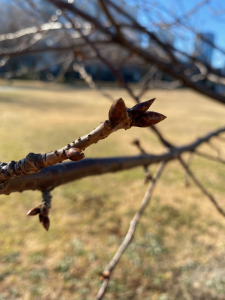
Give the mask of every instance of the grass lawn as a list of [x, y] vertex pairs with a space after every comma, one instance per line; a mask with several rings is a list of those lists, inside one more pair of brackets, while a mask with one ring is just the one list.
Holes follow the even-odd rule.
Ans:
[[[93, 299], [100, 286], [99, 274], [111, 259], [126, 234], [130, 220], [137, 209], [147, 187], [143, 183], [143, 171], [141, 167], [127, 171], [87, 178], [59, 187], [53, 191], [50, 232], [46, 232], [40, 225], [37, 217], [27, 217], [25, 212], [41, 203], [41, 192], [31, 191], [0, 197], [0, 300], [58, 300]], [[184, 173], [178, 162], [170, 162], [156, 188], [152, 200], [138, 226], [133, 242], [123, 256], [112, 276], [108, 291], [104, 299], [111, 300], [146, 299], [150, 300], [197, 299], [225, 299], [225, 222], [205, 196], [190, 181], [190, 188], [184, 188]], [[28, 152], [43, 153], [62, 147], [78, 137], [87, 133], [107, 118], [108, 110], [111, 103], [96, 91], [88, 89], [62, 85], [48, 85], [16, 81], [12, 87], [7, 87], [5, 81], [0, 81], [0, 160], [5, 162], [24, 158]], [[188, 143], [210, 131], [224, 125], [225, 107], [192, 91], [183, 89], [174, 91], [162, 90], [153, 90], [145, 94], [143, 101], [155, 97], [157, 98], [151, 109], [166, 115], [167, 119], [157, 126], [172, 143], [179, 145]], [[130, 144], [134, 138], [139, 137], [145, 150], [151, 153], [159, 153], [165, 151], [154, 135], [149, 129], [133, 128], [127, 131], [119, 131], [85, 151], [86, 157], [101, 157], [138, 154], [137, 149]], [[225, 166], [194, 156], [191, 165], [192, 169], [223, 207], [225, 203]], [[118, 89], [106, 89], [116, 99], [122, 96], [128, 107], [135, 105], [125, 91]], [[225, 157], [224, 143], [212, 140], [213, 145], [221, 148], [221, 155]], [[204, 144], [201, 150], [207, 153], [217, 155], [216, 151]], [[153, 173], [157, 166], [153, 165], [149, 168]]]

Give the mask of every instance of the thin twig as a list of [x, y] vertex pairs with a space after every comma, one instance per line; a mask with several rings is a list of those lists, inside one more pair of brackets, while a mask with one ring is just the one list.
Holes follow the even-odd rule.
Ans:
[[220, 153], [220, 149], [215, 145], [211, 142], [213, 141], [209, 141], [208, 146], [209, 144], [209, 147], [217, 153], [217, 157], [219, 157]]
[[218, 137], [221, 141], [225, 142], [225, 137], [220, 136]]
[[135, 231], [137, 225], [152, 195], [152, 193], [157, 182], [165, 166], [165, 162], [161, 162], [159, 165], [157, 170], [150, 185], [146, 192], [142, 201], [139, 209], [134, 216], [130, 223], [130, 225], [127, 233], [124, 240], [118, 249], [116, 253], [105, 270], [102, 275], [105, 276], [104, 280], [100, 289], [96, 297], [96, 300], [101, 300], [106, 290], [107, 286], [109, 282], [110, 276], [112, 272], [116, 266], [123, 253], [129, 245], [131, 241]]
[[[145, 175], [145, 178], [144, 183], [147, 184], [151, 179], [152, 181], [152, 177], [150, 172], [148, 168], [148, 166], [143, 166], [144, 171]], [[146, 151], [142, 148], [140, 143], [139, 139], [134, 139], [132, 143], [134, 145], [137, 147], [142, 155], [147, 155]]]
[[193, 181], [196, 184], [203, 194], [207, 196], [208, 198], [216, 208], [219, 213], [224, 217], [225, 217], [225, 213], [221, 207], [219, 205], [213, 195], [212, 195], [207, 191], [189, 168], [187, 164], [185, 164], [182, 158], [179, 158], [179, 162], [180, 162], [182, 166]]
[[[184, 179], [186, 189], [187, 188], [190, 186], [189, 178], [187, 172], [185, 172]], [[190, 152], [187, 160], [187, 166], [190, 166], [191, 161], [193, 156], [193, 152]]]
[[225, 164], [225, 160], [219, 157], [215, 157], [211, 155], [197, 151], [195, 151], [195, 155], [196, 154], [207, 159], [220, 163]]
[[54, 83], [58, 82], [62, 79], [72, 63], [74, 59], [74, 55], [73, 52], [71, 52], [67, 54], [67, 58], [62, 65], [60, 70], [56, 77], [55, 77], [53, 81]]
[[92, 76], [86, 72], [84, 64], [78, 63], [74, 63], [73, 68], [74, 70], [80, 74], [81, 78], [85, 80], [85, 81], [89, 86], [90, 88], [95, 89], [101, 94], [111, 101], [115, 101], [114, 100], [113, 96], [108, 93], [97, 84], [94, 82]]
[[79, 32], [81, 36], [92, 49], [93, 49], [97, 56], [102, 62], [104, 64], [110, 69], [112, 73], [116, 78], [118, 82], [119, 86], [124, 87], [128, 92], [136, 101], [137, 102], [139, 102], [139, 100], [135, 95], [132, 90], [127, 83], [123, 77], [120, 72], [120, 70], [116, 69], [110, 61], [102, 55], [96, 46], [91, 40], [88, 36], [83, 35], [82, 30], [76, 26], [72, 20], [66, 15], [67, 19], [71, 22], [72, 26]]

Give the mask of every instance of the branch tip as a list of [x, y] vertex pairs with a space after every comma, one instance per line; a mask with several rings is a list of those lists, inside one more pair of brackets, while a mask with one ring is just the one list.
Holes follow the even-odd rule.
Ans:
[[27, 216], [32, 216], [36, 215], [40, 213], [40, 207], [36, 207], [31, 209], [27, 212]]
[[167, 117], [159, 113], [151, 111], [147, 112], [144, 112], [139, 118], [135, 119], [134, 120], [132, 126], [139, 127], [147, 127], [152, 126], [162, 121], [167, 118]]
[[46, 230], [47, 232], [49, 230], [50, 224], [50, 220], [48, 216], [45, 217], [44, 216], [41, 222], [43, 226]]
[[152, 105], [156, 98], [154, 98], [149, 100], [148, 100], [141, 103], [136, 104], [135, 106], [130, 109], [130, 111], [137, 114], [137, 115], [139, 114], [140, 115], [147, 111], [151, 105]]

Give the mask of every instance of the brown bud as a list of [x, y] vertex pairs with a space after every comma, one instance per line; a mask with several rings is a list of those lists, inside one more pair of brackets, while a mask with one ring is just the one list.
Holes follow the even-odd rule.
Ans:
[[44, 228], [48, 231], [50, 226], [50, 221], [49, 217], [43, 217], [42, 222], [41, 222]]
[[136, 147], [140, 147], [140, 142], [137, 138], [133, 140], [132, 144], [138, 146]]
[[70, 148], [70, 149], [65, 151], [66, 157], [72, 161], [78, 161], [84, 158], [85, 156], [83, 152], [78, 148]]
[[152, 126], [158, 123], [166, 118], [167, 117], [161, 114], [156, 112], [153, 112], [149, 111], [151, 112], [146, 112], [143, 114], [142, 114], [140, 118], [134, 120], [132, 124], [132, 126], [141, 127], [147, 127]]
[[152, 175], [148, 172], [146, 172], [145, 175], [144, 184], [146, 184], [150, 181], [152, 180]]
[[40, 214], [39, 215], [39, 220], [41, 224], [44, 218], [44, 216]]
[[139, 103], [130, 109], [129, 108], [129, 113], [131, 114], [133, 118], [136, 118], [140, 116], [149, 109], [149, 108], [155, 100], [157, 98], [152, 98], [154, 99], [151, 99], [141, 103]]
[[122, 119], [126, 117], [126, 107], [123, 99], [121, 98], [117, 99], [119, 100], [114, 101], [109, 111], [109, 120], [112, 127], [116, 126]]
[[32, 216], [36, 215], [40, 213], [40, 207], [37, 207], [30, 209], [27, 213], [28, 216]]
[[109, 279], [110, 275], [110, 272], [109, 271], [105, 271], [99, 274], [100, 276], [100, 280]]
[[45, 205], [41, 205], [40, 212], [41, 215], [45, 217], [48, 216], [49, 212], [49, 208], [46, 206]]

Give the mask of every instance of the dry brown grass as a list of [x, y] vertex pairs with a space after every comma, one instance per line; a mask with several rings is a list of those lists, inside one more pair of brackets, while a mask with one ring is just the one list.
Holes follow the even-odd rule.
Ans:
[[[93, 299], [100, 284], [98, 274], [110, 260], [126, 232], [130, 221], [142, 198], [145, 190], [142, 167], [130, 171], [87, 178], [58, 188], [53, 193], [53, 207], [51, 211], [51, 228], [47, 234], [39, 224], [37, 218], [27, 218], [26, 213], [30, 208], [40, 203], [41, 197], [39, 192], [14, 193], [9, 196], [1, 196], [0, 223], [0, 300], [16, 299], [31, 300], [35, 299], [52, 300]], [[193, 185], [185, 190], [182, 170], [177, 162], [171, 162], [168, 166], [139, 225], [133, 242], [115, 271], [105, 299], [151, 299], [155, 300], [182, 299], [216, 299], [225, 293], [225, 274], [223, 270], [225, 249], [224, 235], [225, 221], [203, 195]], [[110, 102], [94, 91], [66, 86], [49, 86], [16, 81], [16, 89], [0, 91], [0, 113], [1, 161], [17, 160], [23, 157], [29, 152], [43, 153], [57, 148], [88, 132], [106, 118]], [[159, 126], [167, 138], [177, 144], [187, 143], [211, 130], [223, 125], [225, 108], [189, 90], [168, 91], [152, 90], [142, 100], [157, 97], [152, 109], [168, 116]], [[135, 128], [128, 131], [120, 131], [87, 150], [86, 157], [97, 157], [138, 154], [136, 149], [131, 145], [132, 139], [139, 136], [147, 152], [158, 153], [164, 150], [155, 137], [148, 129]], [[225, 192], [224, 181], [224, 166], [195, 157], [191, 168], [223, 205]], [[108, 90], [113, 94], [114, 98], [123, 97], [128, 106], [134, 105], [128, 95], [121, 89]], [[204, 145], [204, 150], [213, 155], [213, 150]], [[28, 89], [19, 88], [28, 85]]]

